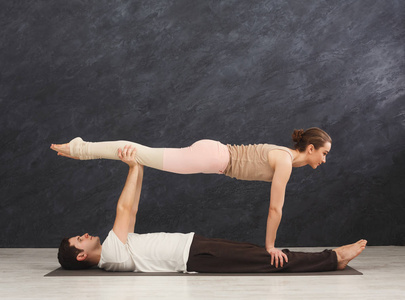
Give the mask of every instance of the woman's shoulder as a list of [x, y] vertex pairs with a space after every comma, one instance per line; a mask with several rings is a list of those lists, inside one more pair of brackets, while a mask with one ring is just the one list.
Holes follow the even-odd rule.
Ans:
[[268, 152], [269, 157], [275, 155], [281, 158], [285, 157], [290, 159], [291, 163], [293, 159], [293, 154], [291, 150], [287, 147], [271, 144], [263, 144], [263, 146]]

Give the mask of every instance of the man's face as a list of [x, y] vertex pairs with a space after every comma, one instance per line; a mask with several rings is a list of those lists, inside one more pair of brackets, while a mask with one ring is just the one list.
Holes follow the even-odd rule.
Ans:
[[99, 237], [95, 236], [91, 236], [87, 233], [83, 234], [85, 235], [72, 237], [69, 240], [70, 246], [74, 246], [78, 249], [82, 249], [87, 255], [91, 254], [94, 250], [98, 249], [101, 245]]

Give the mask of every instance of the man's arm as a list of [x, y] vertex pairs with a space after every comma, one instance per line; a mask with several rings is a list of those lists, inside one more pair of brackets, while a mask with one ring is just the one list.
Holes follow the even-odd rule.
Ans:
[[[125, 244], [127, 240], [128, 233], [133, 232], [137, 213], [142, 182], [143, 172], [142, 167], [135, 160], [136, 149], [126, 145], [122, 151], [120, 148], [118, 155], [121, 160], [129, 165], [129, 170], [126, 182], [118, 201], [116, 212], [116, 218], [114, 223], [113, 230], [120, 240]], [[131, 225], [133, 229], [130, 229]]]
[[139, 203], [142, 186], [143, 176], [143, 169], [144, 171], [143, 165], [138, 165], [138, 177], [136, 186], [135, 199], [131, 210], [129, 227], [128, 228], [128, 233], [133, 233], [134, 231], [136, 221], [136, 217], [138, 210]]

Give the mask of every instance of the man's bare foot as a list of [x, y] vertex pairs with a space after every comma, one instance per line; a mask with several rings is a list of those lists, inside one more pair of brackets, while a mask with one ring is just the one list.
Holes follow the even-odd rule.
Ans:
[[358, 256], [365, 248], [367, 243], [367, 241], [362, 239], [357, 242], [353, 244], [347, 245], [334, 249], [332, 250], [336, 252], [338, 260], [338, 264], [337, 269], [339, 270], [343, 270], [351, 260]]
[[57, 155], [66, 157], [74, 159], [79, 159], [78, 157], [74, 157], [70, 155], [70, 148], [69, 143], [65, 143], [67, 144], [51, 144], [50, 148], [58, 153], [57, 154]]

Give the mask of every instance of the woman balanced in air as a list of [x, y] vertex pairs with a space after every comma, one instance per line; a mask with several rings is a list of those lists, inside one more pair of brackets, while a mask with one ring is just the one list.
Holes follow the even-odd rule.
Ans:
[[209, 140], [201, 140], [186, 148], [152, 148], [128, 141], [86, 142], [78, 137], [66, 144], [52, 144], [51, 149], [57, 151], [59, 155], [75, 159], [85, 160], [96, 159], [106, 159], [121, 160], [118, 156], [132, 148], [136, 148], [136, 159], [139, 164], [161, 170], [180, 174], [211, 173], [221, 174], [241, 180], [251, 180], [272, 182], [271, 187], [269, 211], [267, 221], [265, 246], [271, 257], [271, 264], [283, 266], [283, 261], [288, 261], [287, 256], [280, 250], [275, 247], [276, 235], [281, 219], [285, 195], [285, 189], [293, 168], [308, 165], [315, 169], [321, 164], [326, 162], [326, 155], [330, 152], [332, 140], [329, 135], [319, 128], [310, 128], [306, 130], [294, 130], [292, 137], [294, 144], [294, 149], [270, 144], [240, 145], [225, 145], [217, 141]]

